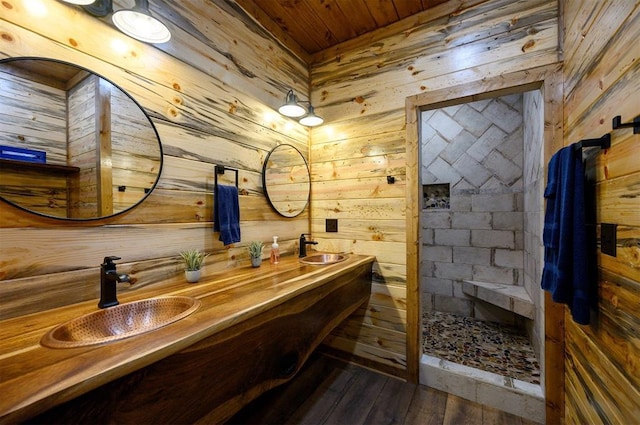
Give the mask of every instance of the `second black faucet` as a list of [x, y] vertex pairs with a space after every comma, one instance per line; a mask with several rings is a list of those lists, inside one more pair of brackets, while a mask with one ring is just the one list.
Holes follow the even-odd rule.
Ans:
[[316, 245], [319, 243], [315, 241], [310, 241], [306, 240], [305, 236], [312, 236], [309, 234], [301, 234], [299, 241], [299, 258], [303, 258], [307, 256], [306, 249], [306, 245]]

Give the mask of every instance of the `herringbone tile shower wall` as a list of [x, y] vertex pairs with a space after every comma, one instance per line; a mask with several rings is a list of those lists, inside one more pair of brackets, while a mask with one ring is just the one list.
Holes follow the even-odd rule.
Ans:
[[516, 189], [522, 187], [523, 151], [522, 112], [522, 94], [480, 101], [424, 112], [422, 119], [422, 185], [443, 182], [451, 184], [451, 188], [456, 191], [473, 189], [484, 190]]

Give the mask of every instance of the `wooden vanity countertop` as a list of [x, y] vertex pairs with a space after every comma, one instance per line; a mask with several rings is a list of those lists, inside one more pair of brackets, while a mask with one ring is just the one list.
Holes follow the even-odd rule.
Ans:
[[[190, 284], [185, 281], [154, 289], [153, 285], [119, 295], [120, 304], [152, 297], [176, 295], [197, 297], [202, 303], [198, 310], [186, 318], [153, 331], [106, 344], [74, 348], [47, 348], [40, 344], [41, 337], [56, 325], [97, 310], [97, 299], [28, 315], [0, 321], [0, 423], [13, 423], [23, 421], [61, 403], [180, 351], [209, 336], [284, 303], [288, 300], [322, 285], [361, 266], [373, 263], [376, 257], [350, 254], [345, 261], [329, 265], [317, 266], [301, 264], [296, 257], [283, 257], [276, 266], [264, 261], [260, 268], [243, 267], [203, 276], [198, 283]], [[99, 275], [95, 283], [99, 286]]]

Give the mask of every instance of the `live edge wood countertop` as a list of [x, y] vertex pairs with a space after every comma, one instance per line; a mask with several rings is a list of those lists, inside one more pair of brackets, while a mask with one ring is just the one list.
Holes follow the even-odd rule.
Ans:
[[[301, 264], [296, 257], [283, 257], [279, 264], [274, 265], [264, 262], [260, 268], [245, 267], [203, 276], [199, 283], [176, 282], [157, 288], [151, 286], [119, 295], [119, 301], [123, 303], [151, 297], [174, 295], [192, 296], [201, 300], [202, 304], [193, 314], [177, 322], [147, 333], [102, 345], [59, 349], [43, 347], [40, 343], [41, 337], [56, 325], [97, 310], [97, 299], [51, 310], [0, 321], [0, 423], [13, 423], [23, 421], [52, 407], [174, 354], [208, 337], [284, 303], [293, 298], [324, 285], [358, 268], [374, 262], [375, 257], [349, 254], [345, 261], [331, 265], [316, 266]], [[99, 286], [99, 275], [95, 283]]]

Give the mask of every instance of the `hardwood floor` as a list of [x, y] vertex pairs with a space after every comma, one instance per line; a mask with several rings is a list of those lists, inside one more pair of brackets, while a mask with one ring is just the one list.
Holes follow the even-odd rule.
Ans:
[[227, 424], [321, 424], [340, 425], [407, 424], [434, 425], [449, 424], [453, 425], [472, 424], [486, 425], [493, 424], [533, 425], [531, 421], [436, 390], [420, 385], [415, 385], [319, 354], [314, 354], [296, 377], [286, 384], [267, 393], [247, 406], [230, 420]]

